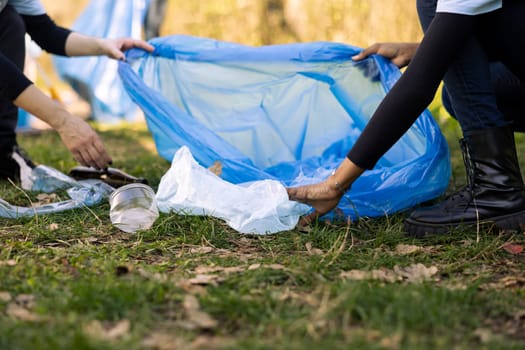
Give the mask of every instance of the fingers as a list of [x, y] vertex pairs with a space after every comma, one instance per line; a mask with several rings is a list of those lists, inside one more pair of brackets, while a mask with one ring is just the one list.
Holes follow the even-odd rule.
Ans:
[[89, 165], [98, 169], [102, 169], [106, 168], [111, 160], [103, 147], [97, 147], [97, 141], [94, 144], [86, 148], [83, 155], [85, 160], [89, 161]]
[[125, 60], [125, 55], [123, 51], [128, 50], [132, 48], [139, 48], [149, 52], [153, 52], [155, 48], [151, 45], [143, 40], [127, 38], [122, 38], [120, 39], [107, 39], [105, 42], [105, 51], [107, 56], [114, 59], [121, 60]]
[[318, 219], [321, 215], [318, 211], [314, 210], [314, 211], [308, 214], [301, 217], [299, 221], [299, 225], [303, 226], [308, 225], [310, 225]]
[[134, 46], [138, 48], [141, 48], [149, 52], [153, 52], [155, 48], [151, 45], [144, 41], [140, 40], [136, 41], [135, 40]]
[[353, 56], [352, 58], [354, 61], [358, 61], [364, 59], [373, 54], [377, 54], [380, 46], [381, 45], [377, 43], [363, 50], [359, 53], [358, 54]]
[[297, 201], [297, 188], [286, 188], [287, 193], [290, 200], [295, 201]]
[[[70, 150], [73, 156], [81, 165], [93, 167], [99, 169], [107, 168], [112, 161], [98, 135], [90, 129], [86, 128], [81, 134], [68, 133], [61, 135], [66, 145]], [[81, 127], [82, 123], [77, 125]]]
[[125, 56], [123, 52], [119, 50], [115, 49], [114, 49], [110, 52], [109, 56], [117, 60], [125, 60]]
[[126, 39], [122, 39], [121, 49], [125, 51], [126, 50], [133, 48], [139, 48], [149, 52], [153, 52], [155, 47], [146, 42], [142, 40], [124, 38]]
[[102, 153], [93, 146], [85, 147], [76, 151], [72, 152], [75, 159], [82, 165], [96, 168], [97, 169], [106, 169], [111, 162], [111, 159], [104, 150]]

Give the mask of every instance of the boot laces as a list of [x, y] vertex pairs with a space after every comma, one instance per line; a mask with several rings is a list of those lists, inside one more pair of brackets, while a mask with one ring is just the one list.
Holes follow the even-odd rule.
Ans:
[[465, 140], [460, 140], [460, 144], [462, 157], [464, 163], [466, 174], [467, 184], [461, 188], [457, 191], [451, 194], [447, 199], [451, 202], [465, 202], [464, 210], [465, 212], [473, 201], [475, 206], [474, 188], [475, 184], [474, 178], [475, 178], [475, 168], [472, 164], [468, 147], [468, 145]]
[[468, 192], [470, 195], [464, 210], [466, 210], [472, 202], [476, 213], [477, 221], [479, 224], [479, 213], [476, 200], [475, 193], [475, 189], [476, 183], [475, 179], [476, 177], [477, 167], [473, 163], [471, 158], [469, 146], [466, 140], [462, 139], [460, 142], [462, 156], [466, 170], [467, 184], [458, 194], [463, 198], [465, 197], [464, 192]]

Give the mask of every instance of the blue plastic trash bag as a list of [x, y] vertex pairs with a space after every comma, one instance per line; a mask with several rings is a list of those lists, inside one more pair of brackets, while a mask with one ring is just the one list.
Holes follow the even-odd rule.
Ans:
[[[107, 123], [115, 123], [123, 120], [134, 121], [137, 117], [137, 107], [130, 99], [123, 88], [117, 70], [118, 66], [116, 61], [105, 56], [73, 57], [66, 57], [54, 56], [54, 64], [57, 72], [61, 79], [69, 83], [76, 92], [90, 104], [92, 111], [92, 118], [97, 121]], [[83, 34], [99, 37], [108, 38], [130, 37], [140, 39], [142, 36], [143, 20], [150, 0], [133, 0], [129, 1], [105, 0], [92, 0], [72, 26], [73, 30]]]
[[[206, 168], [218, 161], [222, 164], [222, 179], [235, 184], [267, 179], [278, 180], [286, 186], [295, 186], [319, 182], [329, 176], [347, 154], [387, 91], [400, 76], [399, 69], [381, 57], [375, 56], [357, 63], [350, 59], [360, 48], [338, 43], [320, 42], [255, 47], [188, 36], [171, 36], [150, 40], [156, 50], [151, 54], [137, 48], [128, 52], [127, 61], [119, 63], [119, 72], [128, 93], [145, 113], [147, 123], [160, 155], [170, 161], [181, 146], [187, 146], [196, 160]], [[339, 204], [337, 212], [353, 219], [364, 216], [376, 217], [399, 211], [442, 194], [448, 185], [450, 170], [447, 144], [431, 114], [426, 110], [407, 133], [381, 159], [373, 170], [365, 172], [355, 183]]]

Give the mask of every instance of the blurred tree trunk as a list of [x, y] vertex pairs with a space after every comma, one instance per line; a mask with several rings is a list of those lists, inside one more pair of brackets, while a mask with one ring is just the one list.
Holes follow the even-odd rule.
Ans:
[[261, 44], [266, 45], [273, 44], [278, 37], [280, 42], [294, 42], [299, 41], [299, 37], [292, 27], [289, 24], [285, 15], [285, 4], [286, 0], [260, 0], [260, 32]]

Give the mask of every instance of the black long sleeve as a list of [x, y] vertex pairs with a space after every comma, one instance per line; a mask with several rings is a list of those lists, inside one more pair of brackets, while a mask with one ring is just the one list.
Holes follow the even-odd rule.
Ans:
[[71, 32], [70, 30], [59, 26], [46, 14], [33, 16], [27, 15], [21, 15], [22, 18], [26, 26], [26, 31], [37, 44], [43, 49], [50, 53], [58, 55], [66, 56], [65, 45], [67, 38]]
[[1, 96], [11, 101], [15, 100], [21, 92], [25, 90], [32, 83], [20, 70], [16, 65], [3, 54], [0, 51], [0, 96]]
[[[61, 55], [66, 55], [65, 49], [65, 45], [67, 38], [71, 32], [70, 30], [57, 26], [47, 14], [33, 16], [25, 15], [21, 15], [25, 25], [27, 32], [37, 44], [47, 51], [54, 54]], [[12, 61], [0, 51], [0, 96], [10, 101], [14, 100], [32, 83]]]
[[464, 15], [445, 13], [438, 13], [435, 17], [427, 31], [415, 55], [403, 75], [388, 93], [380, 104], [369, 122], [347, 156], [352, 162], [364, 169], [372, 169], [378, 161], [402, 136], [431, 102], [441, 81], [457, 54], [464, 46], [468, 39], [475, 34], [477, 17]]

